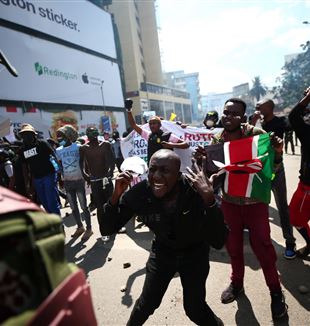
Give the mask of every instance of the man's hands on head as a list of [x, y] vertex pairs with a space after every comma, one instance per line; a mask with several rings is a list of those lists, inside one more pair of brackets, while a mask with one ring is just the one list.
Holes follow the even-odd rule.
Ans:
[[113, 205], [117, 204], [118, 201], [121, 196], [127, 189], [131, 182], [133, 178], [132, 174], [128, 171], [123, 171], [125, 172], [121, 172], [117, 177], [115, 181], [115, 184], [114, 191], [111, 198], [111, 204]]
[[213, 184], [214, 178], [218, 175], [214, 174], [209, 178], [206, 176], [204, 172], [206, 168], [206, 157], [202, 157], [202, 166], [201, 168], [199, 167], [195, 158], [192, 159], [193, 165], [193, 169], [187, 167], [187, 173], [185, 175], [188, 180], [193, 187], [200, 195], [204, 201], [206, 206], [211, 206], [213, 205], [215, 201], [213, 188]]

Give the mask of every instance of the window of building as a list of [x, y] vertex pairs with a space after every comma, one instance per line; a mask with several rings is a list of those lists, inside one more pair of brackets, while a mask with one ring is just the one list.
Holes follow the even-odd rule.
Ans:
[[184, 122], [182, 108], [182, 104], [178, 103], [174, 103], [175, 110], [174, 111], [176, 115], [177, 115], [176, 120], [180, 120], [180, 121]]
[[186, 123], [190, 123], [188, 124], [192, 123], [192, 122], [191, 105], [185, 104], [183, 104], [183, 110], [184, 122]]
[[164, 108], [163, 103], [162, 101], [154, 100], [150, 100], [150, 109], [151, 111], [155, 111], [157, 116], [162, 117], [164, 117]]

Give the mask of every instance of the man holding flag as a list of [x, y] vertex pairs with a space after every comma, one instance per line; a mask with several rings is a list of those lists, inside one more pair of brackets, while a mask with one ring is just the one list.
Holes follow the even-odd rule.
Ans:
[[266, 282], [271, 294], [271, 309], [273, 318], [279, 318], [287, 315], [287, 309], [282, 292], [276, 265], [276, 253], [271, 241], [268, 210], [268, 204], [270, 200], [271, 188], [271, 182], [274, 164], [279, 164], [282, 160], [282, 152], [283, 144], [280, 138], [272, 136], [270, 141], [274, 144], [271, 148], [269, 136], [265, 131], [247, 124], [241, 124], [246, 109], [246, 105], [241, 99], [233, 98], [226, 101], [222, 118], [224, 130], [214, 137], [213, 143], [223, 143], [224, 162], [214, 162], [220, 169], [218, 174], [225, 173], [225, 179], [223, 187], [222, 208], [225, 220], [231, 230], [226, 243], [227, 250], [231, 258], [232, 272], [230, 285], [223, 292], [221, 298], [222, 303], [226, 304], [235, 300], [244, 290], [243, 283], [244, 277], [243, 230], [248, 228], [251, 246], [262, 268]]

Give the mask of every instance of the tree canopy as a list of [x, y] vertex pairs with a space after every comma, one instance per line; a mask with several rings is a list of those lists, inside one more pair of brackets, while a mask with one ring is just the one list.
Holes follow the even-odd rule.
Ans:
[[301, 98], [305, 89], [310, 85], [310, 42], [308, 41], [302, 48], [306, 51], [299, 54], [293, 59], [285, 64], [283, 68], [283, 74], [277, 79], [280, 85], [275, 88], [276, 93], [279, 100], [279, 105], [283, 108], [291, 107], [295, 105]]
[[253, 84], [251, 89], [250, 90], [250, 96], [254, 98], [255, 98], [258, 102], [260, 98], [266, 94], [267, 90], [268, 89], [264, 86], [262, 84], [259, 76], [256, 76], [252, 81]]

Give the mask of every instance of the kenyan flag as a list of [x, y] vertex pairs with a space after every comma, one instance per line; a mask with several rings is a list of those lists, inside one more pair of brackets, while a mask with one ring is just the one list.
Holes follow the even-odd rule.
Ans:
[[225, 142], [223, 147], [225, 164], [215, 161], [213, 161], [216, 166], [220, 167], [220, 170], [226, 173], [224, 184], [224, 191], [231, 196], [246, 197], [253, 198], [265, 203], [269, 203], [271, 195], [271, 182], [273, 173], [274, 151], [271, 146], [269, 134], [262, 134], [255, 136], [241, 139], [235, 141]]

